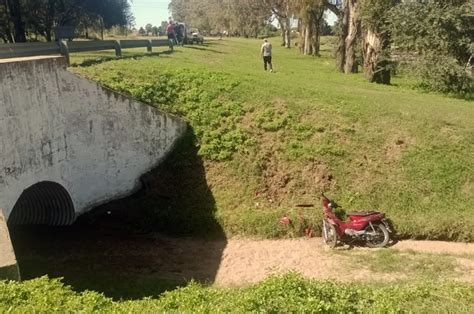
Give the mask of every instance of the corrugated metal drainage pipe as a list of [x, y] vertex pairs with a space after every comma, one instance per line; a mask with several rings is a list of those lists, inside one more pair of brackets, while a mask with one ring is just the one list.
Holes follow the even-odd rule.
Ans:
[[48, 181], [44, 181], [35, 184], [23, 191], [15, 205], [8, 219], [8, 225], [49, 225], [53, 226], [68, 225], [72, 224], [76, 220], [73, 202], [67, 190], [61, 185], [57, 183]]

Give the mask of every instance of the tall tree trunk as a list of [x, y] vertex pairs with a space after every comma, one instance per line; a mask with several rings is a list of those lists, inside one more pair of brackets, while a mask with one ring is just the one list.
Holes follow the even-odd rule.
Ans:
[[298, 44], [299, 48], [301, 54], [304, 54], [305, 45], [306, 29], [305, 25], [303, 24], [301, 20], [299, 20], [298, 23], [299, 36], [299, 40]]
[[21, 9], [20, 0], [7, 0], [6, 3], [8, 7], [8, 10], [10, 14], [10, 19], [14, 26], [14, 41], [17, 42], [26, 42], [25, 28], [24, 25], [21, 14]]
[[340, 12], [339, 16], [340, 24], [340, 28], [341, 26], [338, 42], [336, 53], [336, 67], [340, 72], [344, 72], [345, 67], [346, 55], [346, 39], [348, 34], [349, 14], [349, 7], [346, 1], [343, 8]]
[[9, 25], [9, 21], [6, 21], [5, 32], [4, 37], [6, 41], [6, 42], [10, 43], [14, 43], [15, 41], [13, 36]]
[[281, 18], [277, 18], [278, 22], [280, 26], [281, 34], [281, 46], [285, 46], [286, 43], [285, 38], [286, 31], [284, 22], [283, 21]]
[[321, 29], [320, 24], [317, 24], [315, 27], [315, 31], [313, 36], [314, 38], [313, 51], [313, 55], [318, 56], [320, 55], [320, 43]]
[[389, 68], [388, 67], [388, 60], [383, 55], [388, 45], [388, 41], [387, 34], [378, 34], [369, 28], [368, 28], [365, 34], [363, 46], [364, 68], [364, 75], [369, 81], [381, 84], [390, 84], [391, 77]]
[[45, 36], [47, 41], [50, 42], [52, 41], [52, 29], [53, 28], [49, 27], [45, 30]]
[[45, 23], [45, 36], [47, 41], [50, 42], [52, 41], [52, 37], [54, 25], [55, 24], [54, 19], [55, 15], [55, 1], [53, 0], [49, 0], [47, 9], [48, 15], [46, 18]]
[[103, 18], [104, 17], [100, 16], [100, 20], [101, 36], [101, 40], [104, 40], [104, 23]]
[[313, 25], [314, 29], [313, 36], [313, 55], [318, 56], [320, 55], [320, 41], [324, 14], [324, 9], [320, 8], [322, 9], [316, 10], [313, 13], [313, 20], [314, 18]]
[[291, 20], [288, 16], [285, 20], [285, 36], [284, 40], [285, 44], [285, 47], [289, 49], [290, 47], [291, 49]]
[[5, 42], [6, 43], [14, 43], [15, 41], [13, 37], [12, 32], [10, 26], [10, 21], [9, 19], [10, 15], [8, 5], [6, 1], [3, 4], [5, 12], [7, 18], [4, 22], [5, 34], [1, 34], [3, 39]]
[[304, 48], [304, 55], [311, 55], [313, 51], [312, 50], [311, 38], [312, 36], [312, 29], [311, 25], [305, 25], [305, 35], [304, 39], [305, 43]]
[[347, 36], [345, 40], [345, 60], [344, 71], [346, 74], [351, 73], [357, 73], [358, 69], [358, 66], [356, 62], [356, 50], [357, 42], [360, 36], [361, 32], [360, 6], [360, 0], [348, 0], [347, 3], [349, 12], [348, 23], [348, 31]]

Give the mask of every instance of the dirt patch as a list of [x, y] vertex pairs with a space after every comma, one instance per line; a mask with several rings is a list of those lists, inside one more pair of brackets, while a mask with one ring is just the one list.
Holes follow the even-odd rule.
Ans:
[[456, 258], [457, 263], [457, 267], [456, 271], [463, 274], [465, 275], [457, 279], [465, 282], [474, 282], [474, 260], [465, 258]]
[[395, 162], [401, 159], [402, 153], [411, 146], [415, 144], [415, 140], [407, 135], [399, 134], [390, 138], [387, 142], [385, 150], [385, 157], [387, 162]]
[[456, 243], [452, 242], [432, 241], [414, 241], [408, 240], [406, 241], [402, 241], [396, 244], [395, 248], [401, 250], [412, 250], [418, 252], [426, 253], [445, 254], [459, 255], [470, 254], [474, 255], [474, 243]]
[[[377, 251], [363, 248], [350, 249], [342, 248], [344, 256], [325, 246], [320, 238], [280, 240], [260, 240], [238, 239], [223, 241], [209, 241], [186, 238], [178, 239], [154, 235], [150, 241], [144, 241], [145, 245], [149, 256], [148, 261], [152, 263], [144, 268], [153, 270], [163, 278], [174, 279], [195, 279], [214, 283], [219, 286], [240, 285], [258, 282], [273, 274], [279, 274], [291, 271], [297, 271], [310, 278], [323, 280], [358, 281], [376, 281], [383, 282], [407, 279], [415, 275], [408, 272], [398, 273], [372, 271], [363, 264], [353, 267], [345, 266], [353, 263], [352, 255], [361, 253], [369, 255]], [[474, 244], [469, 244], [423, 241], [404, 241], [397, 244], [394, 248], [398, 250], [409, 250], [428, 253], [444, 254], [448, 252], [454, 254], [474, 254]], [[459, 274], [454, 274], [449, 279], [459, 280], [467, 282], [474, 282], [474, 261], [460, 256], [457, 260]], [[131, 250], [138, 255], [137, 248], [127, 247], [127, 250]], [[215, 267], [216, 259], [219, 260], [217, 271]], [[209, 261], [213, 261], [213, 267], [209, 267]], [[119, 251], [114, 254], [125, 254]], [[200, 259], [200, 263], [195, 262]]]
[[273, 106], [276, 110], [278, 114], [284, 114], [288, 111], [288, 107], [285, 100], [280, 98], [277, 98], [273, 100]]
[[474, 196], [474, 182], [472, 181], [467, 181], [462, 187], [461, 189], [462, 193], [463, 193], [468, 196]]
[[261, 281], [269, 275], [297, 271], [310, 278], [321, 279], [334, 279], [346, 281], [357, 280], [370, 281], [374, 280], [389, 281], [397, 279], [392, 274], [376, 274], [364, 269], [353, 271], [344, 268], [344, 262], [347, 262], [347, 257], [335, 256], [333, 251], [323, 245], [321, 239], [294, 239], [292, 240], [263, 240], [259, 241], [245, 240], [230, 240], [224, 250], [215, 281], [215, 285], [239, 285]]
[[275, 204], [279, 205], [284, 201], [288, 199], [288, 195], [315, 195], [329, 188], [334, 184], [333, 177], [327, 166], [319, 162], [309, 162], [304, 165], [296, 165], [292, 168], [291, 163], [287, 162], [283, 163], [278, 160], [276, 156], [270, 155], [265, 158], [263, 164], [262, 183], [256, 193], [256, 197], [262, 197]]
[[262, 167], [263, 171], [262, 176], [262, 182], [260, 187], [256, 193], [255, 192], [256, 197], [262, 197], [266, 198], [269, 202], [273, 202], [279, 204], [280, 200], [281, 202], [282, 195], [290, 193], [292, 183], [290, 182], [294, 179], [293, 174], [290, 173], [286, 167], [282, 166], [277, 157], [274, 155], [267, 154], [263, 160]]
[[[114, 213], [101, 219], [110, 221], [49, 231], [24, 234], [16, 232], [16, 248], [21, 266], [22, 260], [29, 261], [37, 272], [29, 271], [29, 278], [47, 274], [53, 277], [64, 277], [74, 284], [87, 279], [115, 277], [117, 273], [123, 278], [154, 278], [174, 280], [182, 282], [192, 279], [221, 286], [243, 285], [260, 281], [272, 274], [286, 273], [290, 271], [300, 272], [307, 277], [322, 280], [381, 282], [414, 279], [418, 275], [416, 267], [403, 267], [403, 263], [410, 263], [411, 259], [404, 260], [402, 255], [398, 255], [403, 271], [392, 272], [375, 269], [365, 258], [369, 259], [379, 251], [373, 249], [340, 247], [336, 251], [324, 245], [321, 238], [305, 238], [282, 240], [225, 239], [217, 240], [209, 240], [186, 237], [175, 238], [152, 232], [148, 233], [139, 233], [129, 230], [117, 229], [119, 223], [114, 221]], [[446, 254], [455, 259], [455, 270], [449, 276], [441, 274], [435, 280], [456, 280], [474, 283], [474, 244], [455, 243], [428, 241], [403, 241], [396, 244], [392, 249], [404, 251], [408, 250], [421, 253], [443, 254], [442, 258], [429, 258], [430, 263], [442, 265]]]

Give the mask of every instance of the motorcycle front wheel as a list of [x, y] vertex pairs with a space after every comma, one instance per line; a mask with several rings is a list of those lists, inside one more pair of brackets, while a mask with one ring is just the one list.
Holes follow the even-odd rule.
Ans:
[[372, 226], [367, 226], [365, 230], [367, 234], [366, 239], [367, 246], [373, 248], [380, 248], [385, 247], [388, 243], [390, 239], [389, 233], [385, 226], [382, 224], [372, 224]]
[[325, 244], [332, 248], [336, 247], [337, 243], [337, 233], [335, 227], [327, 221], [323, 219], [323, 228], [322, 232], [323, 240]]

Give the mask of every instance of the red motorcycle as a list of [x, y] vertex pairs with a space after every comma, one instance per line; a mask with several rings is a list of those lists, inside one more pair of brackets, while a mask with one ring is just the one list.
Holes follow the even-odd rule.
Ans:
[[377, 211], [353, 212], [347, 213], [349, 221], [343, 221], [337, 217], [333, 210], [339, 207], [336, 203], [322, 194], [322, 202], [324, 214], [322, 234], [325, 244], [332, 248], [336, 247], [339, 241], [348, 242], [348, 240], [356, 241], [365, 243], [368, 247], [377, 248], [385, 247], [389, 243], [391, 230], [388, 222], [385, 218], [385, 214]]

